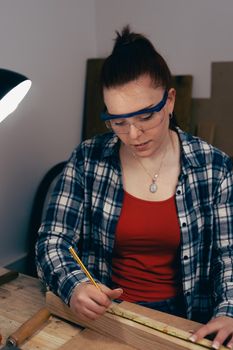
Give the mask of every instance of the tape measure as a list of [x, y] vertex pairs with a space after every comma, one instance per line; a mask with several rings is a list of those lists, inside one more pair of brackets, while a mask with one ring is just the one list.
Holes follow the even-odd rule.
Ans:
[[[142, 316], [134, 312], [123, 309], [116, 304], [117, 303], [112, 303], [112, 306], [106, 311], [109, 313], [123, 318], [132, 321], [136, 323], [147, 327], [166, 334], [170, 336], [184, 340], [190, 343], [194, 346], [199, 345], [205, 348], [212, 349], [212, 342], [207, 339], [202, 339], [194, 343], [189, 339], [192, 334], [175, 327], [169, 325], [156, 320], [151, 319], [148, 317]], [[230, 349], [224, 346], [220, 346], [219, 350], [228, 350]]]

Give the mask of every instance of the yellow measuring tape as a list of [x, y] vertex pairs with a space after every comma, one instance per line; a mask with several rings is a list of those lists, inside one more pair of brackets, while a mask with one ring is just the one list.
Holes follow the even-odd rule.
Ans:
[[[212, 347], [212, 343], [210, 340], [206, 339], [202, 339], [199, 341], [194, 343], [190, 341], [190, 339], [191, 333], [184, 331], [180, 329], [161, 322], [156, 320], [151, 319], [151, 318], [139, 315], [137, 313], [123, 309], [117, 304], [113, 303], [113, 304], [107, 311], [108, 313], [127, 319], [136, 323], [147, 327], [166, 334], [170, 336], [184, 340], [192, 344], [194, 349], [194, 345], [199, 345], [206, 348], [213, 349]], [[222, 346], [218, 349], [221, 350], [228, 350], [230, 349], [224, 346]]]

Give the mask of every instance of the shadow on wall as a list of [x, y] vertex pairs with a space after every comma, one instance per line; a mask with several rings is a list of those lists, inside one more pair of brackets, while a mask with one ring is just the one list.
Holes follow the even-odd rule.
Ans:
[[6, 266], [6, 268], [22, 273], [32, 276], [36, 277], [37, 275], [35, 260], [35, 246], [37, 238], [39, 228], [41, 224], [43, 217], [45, 209], [46, 208], [52, 191], [57, 181], [59, 176], [65, 167], [66, 161], [63, 161], [53, 166], [44, 176], [39, 184], [34, 198], [28, 226], [27, 240], [28, 246], [27, 248], [28, 254], [22, 258]]
[[45, 208], [47, 207], [48, 201], [52, 192], [57, 181], [59, 176], [63, 170], [65, 166], [66, 162], [64, 161], [57, 164], [50, 169], [45, 175], [39, 185], [34, 199], [30, 219], [28, 233], [28, 254], [24, 273], [28, 274], [32, 276], [37, 276], [35, 261], [35, 245], [37, 238], [38, 232], [41, 222], [43, 218]]

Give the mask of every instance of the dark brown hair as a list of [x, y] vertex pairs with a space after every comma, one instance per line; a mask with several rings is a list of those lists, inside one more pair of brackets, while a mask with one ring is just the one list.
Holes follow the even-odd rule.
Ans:
[[149, 75], [156, 88], [160, 86], [167, 90], [171, 87], [171, 73], [166, 62], [161, 55], [157, 52], [152, 44], [144, 35], [132, 32], [131, 31], [128, 25], [123, 28], [121, 33], [116, 32], [117, 35], [113, 49], [111, 54], [104, 62], [101, 73], [101, 88], [109, 88], [123, 85], [138, 78], [142, 75]]

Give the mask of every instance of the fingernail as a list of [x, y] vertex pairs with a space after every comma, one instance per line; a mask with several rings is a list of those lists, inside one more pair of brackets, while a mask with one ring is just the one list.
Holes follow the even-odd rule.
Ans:
[[192, 335], [189, 339], [190, 341], [195, 342], [196, 342], [197, 338], [195, 335]]
[[218, 350], [220, 346], [220, 343], [218, 341], [214, 341], [212, 344], [212, 348]]

